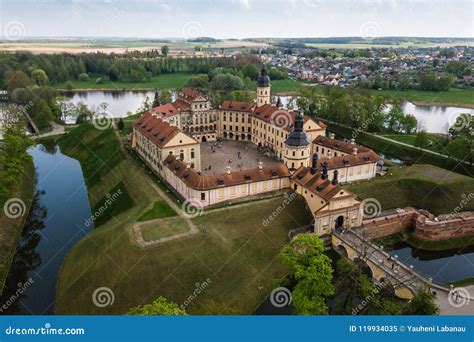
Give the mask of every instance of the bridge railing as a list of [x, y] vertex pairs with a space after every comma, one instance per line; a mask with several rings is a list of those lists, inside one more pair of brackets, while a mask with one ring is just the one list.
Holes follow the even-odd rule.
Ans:
[[[333, 234], [342, 241], [347, 244], [357, 252], [360, 253], [359, 248], [350, 241], [348, 239], [344, 239], [344, 235], [351, 234], [361, 241], [380, 253], [386, 258], [397, 264], [401, 268], [410, 274], [414, 275], [418, 280], [431, 287], [436, 288], [443, 291], [449, 292], [451, 290], [444, 286], [434, 283], [432, 280], [428, 279], [411, 268], [407, 266], [399, 260], [393, 257], [379, 246], [363, 236], [357, 232], [353, 230], [347, 230], [344, 232], [334, 232]], [[393, 274], [393, 270], [389, 268], [384, 264], [380, 265], [377, 258], [377, 260], [370, 260], [373, 262], [379, 267], [383, 269], [386, 273], [390, 275], [398, 281], [401, 281]], [[406, 285], [414, 290], [411, 285]], [[372, 252], [369, 256], [373, 256]]]

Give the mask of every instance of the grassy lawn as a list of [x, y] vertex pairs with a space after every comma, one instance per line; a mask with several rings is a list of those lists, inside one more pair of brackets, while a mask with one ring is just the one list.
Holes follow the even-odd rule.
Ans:
[[[262, 221], [281, 205], [281, 197], [277, 197], [261, 206], [253, 205], [210, 212], [193, 220], [202, 233], [190, 237], [143, 249], [137, 248], [131, 229], [132, 224], [152, 208], [160, 199], [145, 181], [143, 171], [140, 166], [131, 165], [123, 156], [115, 158], [114, 154], [119, 153], [117, 140], [105, 131], [98, 131], [90, 125], [81, 125], [59, 141], [63, 152], [81, 161], [92, 208], [122, 181], [134, 204], [97, 227], [73, 247], [62, 266], [57, 286], [56, 313], [61, 314], [123, 314], [131, 307], [150, 302], [161, 295], [181, 305], [193, 292], [197, 283], [205, 281], [209, 278], [212, 282], [199, 297], [194, 300], [186, 310], [191, 313], [252, 313], [272, 288], [274, 279], [283, 275], [285, 270], [276, 257], [280, 250], [288, 241], [287, 235], [289, 230], [308, 223], [311, 219], [302, 199], [295, 200], [282, 211], [273, 222], [272, 226], [263, 226]], [[113, 305], [103, 308], [96, 307], [91, 300], [92, 293], [100, 286], [106, 286], [113, 290], [115, 297]], [[152, 227], [146, 229], [145, 235], [150, 239], [163, 233]], [[179, 232], [180, 224], [176, 222], [172, 229]]]
[[[474, 179], [430, 165], [424, 164], [416, 164], [408, 167], [404, 166], [396, 166], [390, 167], [389, 174], [371, 180], [348, 185], [344, 186], [355, 193], [362, 199], [371, 198], [377, 199], [380, 203], [383, 210], [393, 208], [411, 206], [422, 208], [430, 211], [436, 215], [449, 213], [460, 204], [463, 194], [474, 192]], [[474, 203], [470, 202], [464, 206], [463, 210], [474, 210]]]
[[28, 216], [29, 210], [31, 206], [35, 189], [35, 173], [33, 161], [31, 160], [26, 162], [24, 174], [19, 176], [22, 178], [19, 184], [19, 187], [12, 197], [21, 199], [25, 204], [26, 207], [25, 214], [17, 218], [8, 218], [5, 214], [4, 216], [3, 205], [0, 207], [0, 290], [0, 294], [2, 293], [4, 284], [10, 268], [13, 257], [16, 251], [17, 244], [22, 232], [23, 227]]
[[145, 241], [152, 241], [157, 240], [161, 238], [173, 235], [186, 232], [189, 230], [189, 226], [185, 221], [178, 217], [171, 218], [165, 219], [151, 223], [145, 224], [141, 227], [142, 234]]
[[[447, 140], [446, 138], [441, 136], [432, 134], [428, 134], [430, 142], [430, 145], [423, 148], [433, 151], [444, 154], [449, 154], [446, 150], [446, 146]], [[384, 135], [385, 137], [404, 143], [415, 146], [416, 135], [394, 134], [390, 134], [388, 135]]]
[[138, 221], [146, 221], [155, 219], [176, 216], [177, 214], [165, 201], [161, 200], [156, 202], [155, 202], [152, 208], [147, 211], [141, 216], [138, 219]]
[[[88, 81], [72, 81], [73, 89], [95, 89], [99, 90], [103, 89], [110, 90], [123, 90], [146, 89], [173, 89], [183, 87], [186, 83], [191, 74], [187, 73], [174, 73], [172, 74], [164, 74], [153, 77], [150, 81], [138, 82], [125, 82], [111, 81], [100, 84], [95, 84], [98, 77], [91, 76]], [[61, 89], [66, 89], [66, 83], [60, 83], [52, 85], [54, 88]]]
[[[72, 249], [63, 266], [58, 286], [56, 314], [122, 314], [131, 307], [150, 302], [161, 295], [181, 305], [193, 293], [197, 284], [209, 279], [212, 283], [188, 306], [187, 311], [194, 314], [229, 313], [251, 314], [272, 288], [273, 279], [284, 274], [285, 270], [276, 257], [280, 250], [288, 241], [288, 230], [308, 223], [312, 217], [305, 209], [302, 199], [295, 200], [278, 215], [271, 226], [264, 227], [261, 221], [281, 205], [281, 198], [276, 198], [262, 206], [255, 205], [211, 212], [194, 219], [201, 232], [194, 236], [144, 249], [137, 248], [123, 231], [123, 226], [107, 224], [95, 230]], [[115, 303], [105, 308], [98, 308], [91, 301], [92, 292], [102, 285], [112, 289], [115, 295]]]

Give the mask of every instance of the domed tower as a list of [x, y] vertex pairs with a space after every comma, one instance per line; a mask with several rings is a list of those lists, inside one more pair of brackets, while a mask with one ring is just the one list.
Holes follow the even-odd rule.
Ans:
[[284, 162], [292, 173], [294, 171], [301, 166], [308, 166], [309, 160], [310, 158], [311, 142], [307, 136], [303, 128], [304, 122], [304, 117], [299, 111], [295, 111], [296, 113], [294, 126], [292, 131], [289, 135], [287, 139], [284, 143], [284, 147], [285, 149], [283, 157]]
[[264, 65], [261, 70], [260, 76], [258, 77], [257, 84], [257, 106], [261, 106], [265, 104], [269, 104], [270, 102], [270, 79], [266, 69]]

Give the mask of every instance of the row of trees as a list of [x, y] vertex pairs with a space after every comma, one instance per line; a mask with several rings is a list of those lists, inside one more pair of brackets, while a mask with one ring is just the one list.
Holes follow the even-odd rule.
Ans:
[[23, 115], [22, 116], [18, 111], [2, 115], [2, 127], [4, 140], [0, 145], [0, 207], [2, 207], [7, 200], [13, 196], [14, 192], [18, 189], [19, 183], [22, 178], [19, 176], [24, 174], [26, 161], [31, 160], [31, 156], [27, 153], [27, 149], [33, 145], [33, 141], [26, 137], [23, 133], [23, 129], [25, 122]]
[[315, 116], [359, 129], [365, 131], [379, 133], [402, 133], [411, 134], [417, 130], [417, 121], [414, 115], [404, 113], [399, 103], [387, 105], [384, 97], [380, 95], [373, 95], [368, 92], [335, 88], [326, 88], [325, 93], [319, 93], [315, 88], [307, 89], [302, 88], [300, 92], [300, 96], [297, 101], [299, 107], [307, 114]]

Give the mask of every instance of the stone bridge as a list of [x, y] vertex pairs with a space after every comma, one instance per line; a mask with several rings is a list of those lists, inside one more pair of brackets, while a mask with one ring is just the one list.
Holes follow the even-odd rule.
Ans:
[[375, 244], [355, 230], [350, 230], [341, 231], [334, 231], [331, 240], [333, 248], [341, 255], [350, 259], [350, 260], [362, 262], [370, 268], [372, 277], [377, 284], [387, 284], [392, 286], [397, 297], [405, 299], [412, 299], [418, 287], [428, 287], [431, 291], [449, 293], [450, 289], [446, 287], [433, 283], [431, 279], [426, 278], [414, 271], [412, 267], [408, 267], [385, 251], [379, 246]]

